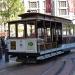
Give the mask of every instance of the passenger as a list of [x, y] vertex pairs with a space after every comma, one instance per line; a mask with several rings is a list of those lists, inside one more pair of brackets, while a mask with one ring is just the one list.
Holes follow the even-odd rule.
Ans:
[[35, 38], [35, 33], [32, 33], [31, 36], [31, 38]]
[[1, 38], [1, 44], [3, 52], [4, 55], [5, 51], [6, 46], [5, 42], [3, 38]]

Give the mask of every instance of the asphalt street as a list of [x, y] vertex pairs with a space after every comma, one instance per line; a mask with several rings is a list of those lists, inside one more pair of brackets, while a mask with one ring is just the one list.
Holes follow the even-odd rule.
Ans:
[[60, 56], [51, 60], [49, 60], [45, 62], [38, 64], [24, 64], [16, 62], [15, 60], [11, 58], [9, 62], [7, 64], [4, 59], [4, 56], [2, 60], [0, 60], [0, 75], [75, 75], [75, 52], [73, 49], [72, 52], [68, 54]]

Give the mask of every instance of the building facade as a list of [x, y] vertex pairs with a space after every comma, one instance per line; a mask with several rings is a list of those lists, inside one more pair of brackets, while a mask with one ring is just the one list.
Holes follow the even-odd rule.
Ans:
[[74, 16], [75, 18], [75, 0], [23, 0], [24, 2], [25, 8], [25, 12], [35, 12], [48, 14], [57, 16], [69, 19], [71, 19], [71, 20], [75, 19]]
[[75, 0], [54, 0], [55, 10], [55, 16], [59, 16], [62, 17], [73, 20], [74, 18], [75, 20]]
[[51, 14], [52, 12], [52, 0], [23, 0], [25, 7], [25, 12], [33, 12], [42, 13]]

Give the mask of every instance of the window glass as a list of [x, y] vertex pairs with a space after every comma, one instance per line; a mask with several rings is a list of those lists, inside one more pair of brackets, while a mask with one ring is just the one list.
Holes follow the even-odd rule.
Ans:
[[70, 25], [68, 25], [67, 28], [67, 35], [73, 35], [73, 27]]
[[66, 1], [59, 1], [59, 6], [62, 7], [66, 7]]
[[43, 6], [45, 9], [46, 5], [46, 1], [43, 1]]
[[56, 35], [61, 35], [61, 30], [60, 29], [56, 29]]
[[67, 10], [65, 9], [60, 9], [59, 12], [60, 15], [66, 15], [67, 14]]
[[30, 7], [32, 8], [36, 8], [37, 7], [37, 3], [35, 2], [30, 2]]
[[50, 28], [47, 28], [47, 36], [50, 36], [51, 35]]
[[35, 23], [33, 22], [29, 22], [31, 23], [27, 23], [27, 36], [30, 37], [35, 37]]
[[62, 35], [66, 35], [67, 31], [66, 33], [67, 29], [66, 31], [66, 26], [65, 24], [62, 28]]
[[73, 35], [73, 29], [71, 29], [71, 35]]
[[41, 28], [38, 28], [38, 37], [41, 36]]
[[29, 1], [29, 8], [39, 8], [39, 1]]
[[10, 37], [16, 37], [16, 25], [15, 24], [11, 24], [10, 27]]
[[38, 37], [44, 38], [44, 28], [38, 28]]
[[24, 37], [24, 24], [18, 24], [18, 37]]
[[66, 31], [64, 29], [63, 31], [63, 35], [66, 35]]

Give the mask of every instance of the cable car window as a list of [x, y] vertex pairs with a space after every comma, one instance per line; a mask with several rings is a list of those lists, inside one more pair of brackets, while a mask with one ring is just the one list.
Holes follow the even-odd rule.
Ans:
[[73, 35], [73, 27], [72, 26], [68, 24], [69, 25], [65, 25], [66, 27], [66, 35]]
[[66, 25], [63, 25], [62, 30], [62, 35], [66, 35], [67, 31]]
[[73, 35], [73, 29], [71, 29], [71, 35]]
[[43, 38], [44, 38], [44, 28], [38, 28], [38, 37]]
[[47, 36], [51, 36], [51, 33], [50, 28], [47, 28]]
[[35, 23], [34, 22], [31, 22], [27, 23], [27, 37], [35, 37]]
[[24, 37], [24, 24], [18, 24], [18, 37]]
[[15, 24], [11, 24], [10, 27], [10, 37], [16, 37], [16, 25]]
[[61, 30], [60, 29], [56, 29], [56, 35], [61, 35]]
[[41, 36], [41, 28], [38, 28], [38, 37]]
[[54, 27], [53, 32], [53, 34], [56, 35], [56, 31], [55, 33], [56, 29]]

